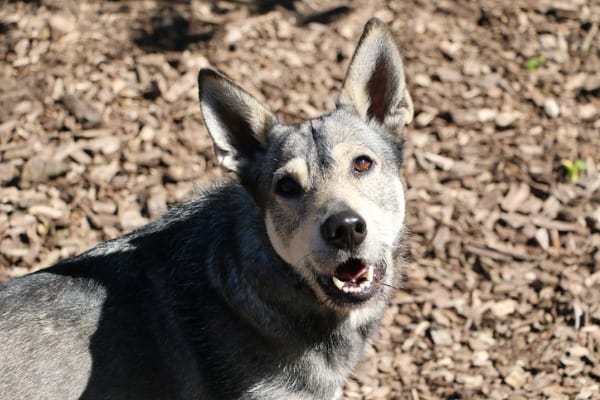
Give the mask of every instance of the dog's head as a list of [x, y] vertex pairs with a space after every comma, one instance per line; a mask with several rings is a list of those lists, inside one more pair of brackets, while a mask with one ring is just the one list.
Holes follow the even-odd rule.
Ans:
[[398, 259], [404, 230], [405, 199], [400, 174], [402, 159], [402, 130], [412, 120], [413, 110], [411, 99], [406, 89], [402, 61], [391, 34], [382, 22], [374, 19], [367, 23], [349, 67], [337, 104], [336, 110], [319, 118], [292, 125], [281, 124], [276, 116], [245, 91], [220, 74], [207, 69], [201, 71], [199, 77], [200, 104], [205, 123], [213, 139], [219, 160], [224, 167], [235, 172], [263, 210], [266, 227], [273, 248], [311, 287], [320, 300], [336, 309], [350, 309], [384, 299], [388, 290], [400, 276]]

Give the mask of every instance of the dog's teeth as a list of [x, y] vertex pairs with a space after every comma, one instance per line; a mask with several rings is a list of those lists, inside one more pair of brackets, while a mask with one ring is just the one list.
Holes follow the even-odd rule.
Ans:
[[372, 285], [374, 277], [374, 266], [369, 266], [367, 271], [360, 283], [356, 282], [348, 283], [350, 282], [345, 282], [334, 276], [332, 276], [332, 280], [334, 284], [338, 289], [344, 293], [349, 294], [357, 294], [369, 289]]
[[333, 282], [335, 286], [339, 289], [343, 291], [345, 291], [344, 282], [337, 278], [338, 277], [333, 276], [332, 279]]

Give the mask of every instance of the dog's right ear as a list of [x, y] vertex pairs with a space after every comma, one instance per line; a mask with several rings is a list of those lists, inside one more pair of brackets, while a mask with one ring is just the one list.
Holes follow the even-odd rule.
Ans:
[[202, 69], [199, 74], [198, 79], [200, 106], [204, 122], [214, 143], [216, 154], [220, 164], [229, 170], [239, 173], [242, 166], [252, 160], [258, 153], [264, 149], [267, 141], [266, 135], [269, 129], [278, 122], [277, 117], [257, 100], [252, 96], [227, 78], [211, 69]]

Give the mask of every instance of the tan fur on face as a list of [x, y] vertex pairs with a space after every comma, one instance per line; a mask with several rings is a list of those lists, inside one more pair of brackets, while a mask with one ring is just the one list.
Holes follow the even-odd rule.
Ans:
[[[271, 212], [267, 210], [265, 216], [267, 231], [271, 243], [279, 256], [289, 264], [295, 267], [299, 270], [302, 270], [304, 260], [312, 254], [312, 242], [315, 235], [319, 234], [318, 226], [306, 222], [302, 223], [289, 240], [285, 240], [279, 235], [275, 226]], [[309, 220], [313, 220], [312, 216]]]
[[306, 162], [303, 158], [297, 157], [290, 160], [282, 167], [275, 171], [274, 175], [276, 179], [286, 175], [290, 175], [305, 190], [307, 190], [310, 184], [309, 180], [308, 169]]
[[[315, 233], [311, 231], [311, 224], [303, 223], [300, 227], [289, 241], [286, 241], [277, 233], [270, 210], [266, 210], [265, 219], [268, 235], [273, 246], [281, 258], [291, 265], [298, 266], [302, 261], [310, 252], [310, 247], [311, 239]], [[308, 169], [306, 162], [303, 158], [297, 157], [290, 160], [283, 166], [274, 173], [276, 180], [288, 174], [299, 183], [303, 190], [307, 190], [310, 184], [309, 180]], [[281, 202], [285, 202], [285, 200], [277, 199]]]
[[[391, 248], [403, 228], [404, 216], [404, 193], [402, 184], [399, 178], [393, 178], [386, 184], [393, 185], [393, 192], [398, 194], [395, 204], [389, 206], [398, 211], [394, 214], [382, 209], [372, 197], [372, 191], [377, 189], [378, 177], [356, 177], [352, 171], [353, 159], [364, 154], [375, 160], [370, 174], [380, 174], [378, 161], [376, 156], [362, 146], [342, 143], [335, 146], [332, 151], [334, 158], [337, 162], [328, 180], [322, 183], [322, 187], [316, 188], [313, 204], [308, 205], [309, 211], [303, 221], [289, 239], [285, 240], [278, 233], [271, 213], [267, 209], [265, 220], [271, 242], [278, 254], [287, 262], [308, 278], [312, 277], [313, 272], [332, 274], [335, 267], [319, 265], [319, 253], [330, 251], [329, 246], [321, 237], [320, 226], [331, 212], [327, 209], [330, 205], [342, 202], [361, 216], [367, 223], [367, 237], [361, 248], [360, 256], [374, 262], [380, 257], [391, 258]], [[306, 163], [301, 158], [294, 158], [276, 173], [288, 173], [296, 177], [301, 185], [309, 179]], [[304, 265], [308, 259], [317, 271], [305, 271]], [[385, 255], [381, 254], [382, 247], [389, 249]]]

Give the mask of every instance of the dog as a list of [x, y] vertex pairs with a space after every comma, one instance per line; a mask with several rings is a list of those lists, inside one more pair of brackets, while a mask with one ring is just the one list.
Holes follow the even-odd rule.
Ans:
[[173, 207], [154, 222], [51, 267], [0, 285], [0, 399], [76, 399], [317, 400], [338, 398], [345, 381], [377, 328], [394, 288], [400, 284], [406, 238], [404, 189], [400, 174], [403, 157], [403, 129], [413, 118], [413, 105], [406, 86], [401, 56], [386, 25], [374, 18], [367, 23], [348, 68], [334, 112], [295, 124], [284, 124], [260, 102], [223, 75], [209, 68], [198, 72], [200, 109], [221, 165], [234, 175], [201, 191], [190, 201]]

